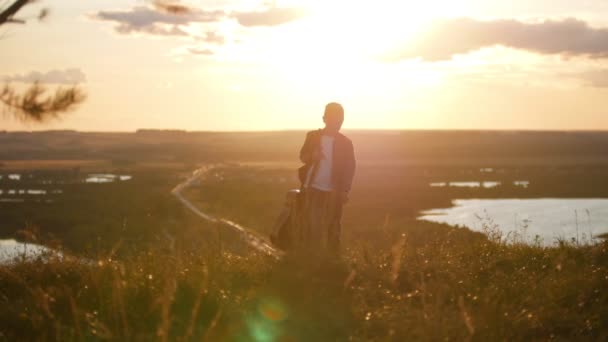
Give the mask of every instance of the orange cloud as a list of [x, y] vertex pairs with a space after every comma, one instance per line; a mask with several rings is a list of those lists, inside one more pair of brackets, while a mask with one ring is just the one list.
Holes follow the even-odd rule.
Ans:
[[482, 21], [469, 18], [460, 18], [437, 21], [420, 34], [417, 39], [391, 58], [404, 59], [421, 57], [426, 60], [435, 61], [446, 60], [457, 54], [464, 54], [484, 48], [499, 45], [516, 49], [520, 49], [542, 54], [550, 54], [568, 56], [582, 56], [594, 58], [608, 58], [608, 28], [593, 28], [583, 21], [571, 18], [563, 20], [548, 20], [536, 23], [529, 23], [513, 20]]

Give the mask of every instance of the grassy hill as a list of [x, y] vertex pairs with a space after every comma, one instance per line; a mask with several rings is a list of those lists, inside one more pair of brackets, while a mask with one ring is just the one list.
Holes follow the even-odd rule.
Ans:
[[[217, 133], [141, 132], [136, 134], [59, 132], [0, 134], [1, 175], [17, 172], [25, 176], [20, 181], [0, 179], [0, 189], [37, 188], [64, 190], [47, 203], [22, 194], [23, 203], [0, 202], [0, 231], [3, 236], [44, 244], [86, 260], [41, 260], [0, 266], [0, 340], [24, 340], [321, 341], [494, 340], [604, 340], [608, 338], [608, 242], [587, 246], [564, 240], [553, 248], [502, 240], [490, 224], [484, 234], [466, 229], [415, 220], [419, 210], [449, 206], [453, 198], [608, 196], [604, 147], [606, 133], [464, 132], [353, 132], [359, 165], [351, 200], [345, 210], [342, 256], [337, 258], [315, 253], [294, 253], [279, 261], [257, 254], [217, 225], [199, 220], [170, 196], [168, 191], [200, 163], [227, 160], [233, 163], [220, 167], [184, 194], [201, 209], [267, 233], [282, 206], [285, 191], [297, 186], [294, 169], [302, 132]], [[504, 185], [494, 188], [429, 188], [430, 181], [499, 180]], [[78, 181], [90, 173], [130, 174], [132, 180], [107, 184], [89, 184]], [[515, 178], [531, 181], [527, 189], [507, 185]], [[494, 173], [482, 172], [479, 168], [494, 168]]]

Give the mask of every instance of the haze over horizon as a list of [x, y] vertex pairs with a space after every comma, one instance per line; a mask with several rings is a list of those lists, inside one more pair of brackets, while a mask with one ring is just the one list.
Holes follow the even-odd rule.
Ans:
[[[37, 125], [32, 129], [25, 128], [9, 129], [0, 129], [0, 133], [21, 133], [25, 132], [30, 133], [67, 132], [90, 133], [105, 133], [110, 134], [117, 133], [134, 134], [143, 131], [149, 131], [155, 133], [171, 132], [188, 133], [266, 133], [297, 132], [302, 132], [322, 127], [310, 127], [287, 129], [227, 130], [194, 130], [174, 128], [139, 128], [132, 130], [84, 130], [68, 128], [45, 128], [45, 126]], [[485, 132], [508, 133], [532, 133], [536, 132], [545, 133], [608, 133], [608, 129], [474, 129], [462, 128], [452, 129], [448, 128], [444, 129], [438, 128], [417, 128], [413, 129], [407, 128], [374, 128], [370, 129], [360, 128], [345, 128], [341, 132], [364, 132], [377, 133], [386, 132], [390, 133], [394, 132], [398, 133], [403, 132], [428, 132], [432, 133], [447, 132]]]
[[59, 0], [38, 2], [25, 8], [19, 17], [33, 16], [43, 7], [50, 7], [50, 15], [45, 21], [5, 25], [0, 30], [3, 55], [0, 67], [0, 79], [20, 87], [38, 78], [51, 86], [81, 84], [89, 99], [74, 112], [43, 125], [21, 122], [2, 115], [0, 130], [34, 130], [73, 129], [81, 131], [134, 131], [140, 128], [198, 131], [255, 131], [298, 130], [320, 127], [324, 104], [331, 101], [342, 102], [346, 111], [345, 129], [506, 130], [608, 130], [608, 1], [591, 0], [580, 3], [564, 0], [468, 0], [457, 2], [433, 0], [425, 2], [380, 0], [355, 2], [310, 0], [260, 1], [202, 0], [180, 1], [191, 10], [177, 15], [153, 6], [152, 1], [94, 0], [83, 2]]

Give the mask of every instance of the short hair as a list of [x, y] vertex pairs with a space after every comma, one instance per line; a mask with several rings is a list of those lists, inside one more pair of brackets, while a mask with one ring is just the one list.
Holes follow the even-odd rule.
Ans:
[[344, 110], [341, 104], [334, 102], [330, 102], [332, 103], [327, 104], [325, 108], [324, 116], [337, 116], [343, 120], [344, 118]]

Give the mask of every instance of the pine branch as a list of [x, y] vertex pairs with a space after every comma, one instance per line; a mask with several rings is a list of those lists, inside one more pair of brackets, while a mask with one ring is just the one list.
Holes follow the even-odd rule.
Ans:
[[16, 0], [14, 3], [1, 12], [0, 13], [0, 25], [7, 23], [14, 22], [12, 18], [20, 9], [32, 1], [28, 0]]
[[65, 88], [60, 87], [55, 90], [55, 93], [49, 96], [44, 96], [47, 92], [46, 87], [42, 86], [39, 82], [35, 82], [27, 91], [21, 95], [14, 88], [7, 84], [0, 93], [0, 100], [4, 105], [6, 110], [22, 121], [44, 122], [57, 117], [61, 114], [68, 112], [74, 109], [85, 100], [86, 95], [81, 89], [76, 86]]

